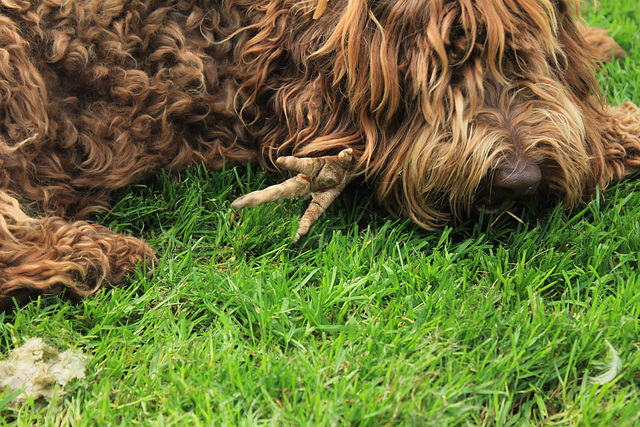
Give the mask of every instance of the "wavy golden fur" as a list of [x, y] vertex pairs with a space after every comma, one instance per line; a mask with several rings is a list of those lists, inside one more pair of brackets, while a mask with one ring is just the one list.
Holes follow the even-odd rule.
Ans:
[[[139, 260], [153, 260], [152, 250], [142, 241], [114, 233], [101, 226], [82, 221], [96, 207], [109, 207], [111, 192], [165, 170], [179, 170], [197, 162], [215, 170], [224, 165], [256, 164], [272, 170], [279, 155], [314, 157], [334, 154], [351, 147], [354, 157], [353, 173], [372, 183], [381, 205], [408, 215], [421, 226], [432, 227], [472, 210], [482, 194], [492, 194], [496, 173], [514, 158], [540, 170], [540, 178], [527, 188], [544, 197], [556, 197], [570, 208], [586, 200], [596, 188], [640, 168], [640, 113], [631, 102], [615, 108], [603, 104], [595, 79], [593, 58], [611, 56], [614, 48], [606, 34], [584, 29], [577, 18], [577, 7], [569, 0], [226, 0], [215, 1], [91, 0], [0, 0], [0, 309], [13, 304], [9, 298], [67, 289], [71, 297], [82, 297], [107, 284], [119, 284]], [[38, 220], [27, 216], [19, 205], [36, 202], [44, 216]]]

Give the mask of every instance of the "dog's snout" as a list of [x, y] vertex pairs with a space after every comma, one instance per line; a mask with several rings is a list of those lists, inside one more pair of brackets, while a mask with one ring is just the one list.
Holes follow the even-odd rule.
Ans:
[[495, 195], [505, 199], [515, 199], [535, 193], [538, 187], [542, 177], [540, 167], [536, 164], [522, 155], [514, 155], [507, 158], [494, 172], [492, 183], [492, 192]]

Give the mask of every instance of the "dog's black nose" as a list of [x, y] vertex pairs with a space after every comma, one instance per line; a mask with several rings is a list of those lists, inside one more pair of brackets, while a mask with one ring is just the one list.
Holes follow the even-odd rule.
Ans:
[[515, 199], [535, 193], [541, 180], [541, 171], [539, 166], [524, 156], [515, 154], [507, 158], [494, 172], [491, 189], [494, 196], [504, 199]]

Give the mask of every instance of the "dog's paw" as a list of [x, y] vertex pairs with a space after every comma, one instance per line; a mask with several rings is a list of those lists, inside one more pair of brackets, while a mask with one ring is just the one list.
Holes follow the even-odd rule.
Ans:
[[352, 149], [345, 149], [337, 155], [314, 158], [300, 158], [289, 156], [279, 158], [276, 162], [282, 169], [298, 173], [298, 175], [279, 184], [247, 194], [234, 201], [230, 206], [234, 209], [239, 209], [245, 207], [251, 207], [270, 202], [297, 197], [311, 195], [312, 199], [310, 204], [300, 221], [294, 240], [296, 242], [307, 233], [312, 225], [344, 189], [351, 178], [353, 155]]

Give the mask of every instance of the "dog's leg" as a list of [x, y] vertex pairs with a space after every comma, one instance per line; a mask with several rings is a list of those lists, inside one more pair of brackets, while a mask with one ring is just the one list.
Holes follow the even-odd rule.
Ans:
[[593, 49], [595, 53], [595, 59], [599, 62], [609, 62], [615, 59], [620, 59], [626, 56], [626, 53], [612, 37], [608, 35], [608, 31], [602, 28], [596, 27], [585, 27], [582, 31], [583, 36], [587, 42]]
[[5, 191], [0, 191], [0, 311], [12, 308], [14, 297], [21, 303], [38, 294], [58, 294], [65, 290], [71, 298], [78, 298], [91, 294], [103, 287], [125, 283], [127, 273], [133, 271], [138, 263], [143, 262], [150, 266], [155, 259], [151, 248], [143, 241], [113, 232], [105, 227], [83, 221], [68, 222], [58, 217], [48, 217], [41, 219], [35, 219], [28, 216], [22, 211], [16, 199], [10, 196]]
[[640, 110], [634, 103], [629, 102], [617, 107], [608, 107], [604, 114], [598, 117], [598, 124], [601, 130], [601, 134], [605, 143], [605, 160], [608, 171], [608, 178], [615, 180], [619, 180], [624, 178], [629, 174], [640, 169]]
[[270, 202], [304, 196], [311, 195], [312, 201], [300, 221], [294, 240], [296, 242], [307, 233], [312, 225], [344, 189], [351, 178], [353, 154], [351, 149], [345, 149], [337, 155], [314, 158], [300, 158], [289, 156], [279, 158], [276, 162], [283, 169], [299, 173], [298, 175], [282, 183], [240, 197], [231, 204], [232, 208], [237, 209], [255, 206]]

